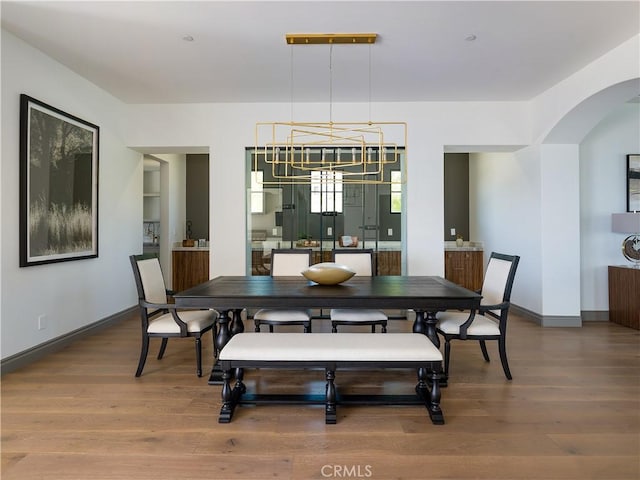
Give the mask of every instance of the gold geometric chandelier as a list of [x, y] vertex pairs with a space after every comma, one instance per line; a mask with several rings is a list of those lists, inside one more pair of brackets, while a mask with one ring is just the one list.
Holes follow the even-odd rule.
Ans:
[[[317, 181], [318, 175], [311, 172], [322, 172], [322, 178], [333, 179], [338, 171], [343, 184], [396, 184], [405, 182], [406, 168], [407, 127], [405, 122], [332, 122], [332, 87], [330, 86], [330, 110], [328, 122], [257, 122], [255, 129], [255, 146], [252, 170], [256, 171], [263, 165], [270, 167], [270, 175], [261, 182], [268, 185], [295, 184], [310, 184]], [[367, 33], [349, 33], [345, 34], [286, 34], [288, 45], [329, 44], [331, 50], [334, 44], [374, 44], [378, 35]], [[394, 164], [403, 174], [391, 176], [391, 169], [386, 167]], [[405, 143], [400, 145], [389, 139], [399, 139]], [[404, 155], [404, 163], [401, 169], [401, 159]]]

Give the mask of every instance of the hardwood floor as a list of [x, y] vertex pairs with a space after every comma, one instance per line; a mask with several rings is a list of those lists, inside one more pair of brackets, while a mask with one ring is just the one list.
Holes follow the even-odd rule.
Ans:
[[[159, 342], [154, 343], [142, 377], [134, 378], [139, 350], [139, 320], [135, 317], [2, 378], [2, 479], [155, 480], [370, 478], [376, 480], [401, 479], [567, 479], [637, 480], [640, 476], [640, 332], [616, 324], [590, 323], [581, 328], [542, 328], [511, 315], [507, 349], [514, 381], [505, 380], [494, 341], [488, 344], [492, 362], [484, 363], [477, 342], [453, 342], [451, 380], [441, 396], [446, 425], [433, 426], [423, 406], [338, 406], [338, 424], [325, 426], [323, 407], [295, 406], [239, 407], [231, 424], [219, 425], [220, 389], [195, 376], [195, 357], [192, 339], [170, 340], [164, 360], [155, 360]], [[351, 391], [411, 393], [415, 382], [413, 372], [394, 371], [381, 373], [337, 372], [336, 383], [339, 389], [352, 382]], [[317, 393], [324, 392], [323, 371], [292, 372], [284, 379], [273, 371], [261, 370], [246, 373], [248, 389], [299, 391], [301, 385]], [[392, 321], [389, 331], [409, 331], [410, 322]], [[204, 340], [205, 358], [211, 358], [212, 346], [208, 334]], [[315, 321], [313, 331], [329, 331], [329, 325]]]

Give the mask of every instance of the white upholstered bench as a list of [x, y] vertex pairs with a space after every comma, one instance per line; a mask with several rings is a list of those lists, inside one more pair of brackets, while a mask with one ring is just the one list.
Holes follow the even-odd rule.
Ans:
[[[425, 335], [414, 333], [392, 333], [382, 334], [360, 333], [240, 333], [233, 336], [220, 352], [219, 359], [223, 379], [222, 394], [222, 406], [219, 418], [220, 423], [230, 423], [236, 406], [240, 403], [321, 403], [304, 395], [288, 396], [263, 394], [243, 397], [246, 392], [243, 377], [245, 368], [324, 368], [326, 376], [326, 394], [321, 401], [325, 406], [325, 423], [330, 424], [336, 423], [336, 405], [348, 403], [371, 404], [425, 404], [433, 424], [443, 424], [444, 420], [440, 405], [440, 391], [439, 382], [442, 372], [442, 354]], [[359, 368], [368, 369], [391, 368], [413, 368], [417, 370], [418, 382], [410, 401], [403, 395], [338, 396], [334, 382], [336, 371], [341, 368]], [[236, 380], [233, 389], [230, 382], [234, 375]]]

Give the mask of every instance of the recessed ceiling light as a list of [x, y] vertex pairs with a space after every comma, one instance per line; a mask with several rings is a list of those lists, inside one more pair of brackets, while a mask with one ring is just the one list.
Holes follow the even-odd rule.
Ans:
[[184, 35], [182, 38], [183, 40], [188, 42], [192, 42], [194, 41], [194, 37], [190, 35]]
[[469, 35], [465, 37], [465, 41], [471, 42], [476, 40], [477, 38], [478, 37], [474, 34], [469, 34]]

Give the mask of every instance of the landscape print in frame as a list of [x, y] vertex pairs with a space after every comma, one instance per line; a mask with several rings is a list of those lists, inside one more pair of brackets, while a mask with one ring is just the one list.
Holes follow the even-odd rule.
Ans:
[[50, 263], [98, 257], [98, 183], [99, 127], [22, 93], [20, 100], [20, 267]]

